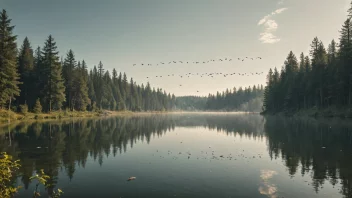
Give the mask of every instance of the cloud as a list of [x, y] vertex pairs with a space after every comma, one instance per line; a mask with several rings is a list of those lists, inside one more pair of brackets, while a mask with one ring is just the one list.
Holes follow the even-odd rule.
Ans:
[[265, 26], [266, 30], [270, 32], [275, 31], [277, 30], [278, 26], [279, 25], [275, 22], [277, 21], [271, 20], [267, 20], [265, 24]]
[[277, 192], [278, 190], [275, 184], [270, 183], [270, 179], [275, 175], [277, 175], [277, 172], [272, 170], [261, 170], [260, 178], [262, 179], [262, 182], [259, 187], [258, 190], [260, 194], [268, 196], [270, 198], [277, 198]]
[[282, 8], [278, 9], [272, 13], [279, 14], [288, 9], [289, 8]]
[[265, 23], [270, 17], [270, 15], [268, 15], [264, 17], [258, 22], [258, 25], [261, 25]]
[[271, 44], [276, 43], [280, 41], [280, 38], [279, 38], [273, 34], [277, 31], [278, 27], [278, 25], [276, 21], [271, 19], [271, 17], [275, 15], [280, 14], [289, 8], [281, 8], [274, 11], [270, 14], [265, 16], [261, 19], [259, 21], [257, 25], [259, 26], [263, 25], [264, 26], [264, 30], [261, 34], [260, 32], [260, 36], [259, 40], [263, 43], [267, 44]]
[[263, 17], [263, 18], [259, 20], [258, 25], [262, 25], [263, 24], [273, 16], [279, 14], [280, 14], [289, 8], [281, 8], [279, 9], [278, 9], [274, 11], [270, 14]]
[[284, 0], [281, 0], [276, 4], [281, 5], [284, 3]]
[[281, 39], [271, 33], [263, 32], [265, 33], [261, 33], [260, 36], [259, 40], [263, 43], [266, 44], [273, 44], [279, 42]]

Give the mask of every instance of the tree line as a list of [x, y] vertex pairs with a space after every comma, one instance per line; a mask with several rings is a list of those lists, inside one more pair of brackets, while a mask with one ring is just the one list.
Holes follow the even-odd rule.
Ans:
[[25, 38], [22, 45], [18, 51], [17, 46], [17, 36], [13, 34], [14, 27], [5, 9], [0, 12], [0, 109], [7, 109], [17, 110], [20, 106], [38, 112], [44, 111], [49, 112], [62, 109], [77, 110], [81, 111], [98, 109], [119, 110], [146, 111], [157, 111], [170, 110], [175, 104], [176, 99], [174, 95], [169, 94], [159, 88], [152, 88], [149, 83], [146, 86], [137, 84], [132, 78], [128, 79], [125, 73], [118, 73], [114, 68], [112, 74], [104, 69], [103, 63], [101, 62], [88, 72], [88, 67], [85, 61], [77, 61], [72, 50], [68, 51], [65, 58], [60, 58], [56, 43], [53, 37], [50, 34], [42, 47], [37, 47], [34, 51], [28, 38]]
[[205, 106], [207, 99], [207, 97], [197, 96], [179, 96], [181, 97], [176, 97], [176, 101], [175, 105], [177, 110], [192, 111], [203, 111], [205, 110]]
[[298, 59], [291, 50], [288, 55], [280, 72], [277, 68], [270, 69], [267, 78], [267, 84], [264, 95], [264, 100], [263, 111], [268, 113], [285, 112], [294, 112], [301, 109], [318, 108], [339, 108], [351, 106], [352, 100], [352, 25], [351, 16], [352, 18], [352, 7], [348, 11], [348, 16], [341, 28], [339, 41], [332, 40], [326, 49], [322, 41], [315, 37], [310, 46], [311, 47], [309, 55], [301, 53]]
[[[263, 85], [252, 86], [246, 87], [243, 90], [242, 86], [237, 89], [233, 87], [233, 90], [227, 89], [223, 93], [218, 92], [215, 94], [209, 94], [206, 104], [206, 109], [211, 110], [218, 110], [231, 111], [235, 110], [242, 111], [258, 111], [261, 106], [261, 101], [263, 96], [264, 90]], [[256, 100], [255, 102], [254, 104], [254, 100]], [[247, 105], [251, 104], [251, 106]]]
[[194, 96], [187, 96], [177, 97], [175, 105], [176, 109], [182, 110], [193, 111], [244, 111], [259, 112], [263, 106], [262, 101], [263, 99], [264, 89], [263, 85], [253, 85], [255, 86], [244, 87], [246, 88], [239, 87], [238, 90], [235, 86], [232, 90], [228, 89], [222, 92], [218, 92], [215, 94], [210, 94], [206, 97]]

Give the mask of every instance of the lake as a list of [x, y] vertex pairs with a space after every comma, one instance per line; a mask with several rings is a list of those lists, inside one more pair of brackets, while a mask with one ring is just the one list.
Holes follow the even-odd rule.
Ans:
[[[162, 198], [167, 197], [209, 197], [213, 198], [246, 197], [250, 198], [309, 197], [352, 197], [352, 123], [346, 120], [329, 120], [299, 119], [276, 117], [263, 117], [257, 114], [185, 113], [187, 114], [161, 114], [121, 117], [112, 117], [97, 119], [72, 120], [38, 123], [24, 123], [0, 128], [0, 150], [8, 152], [21, 162], [20, 175], [17, 182], [23, 187], [17, 197], [31, 197], [36, 184], [29, 181], [29, 177], [37, 170], [44, 169], [47, 174], [51, 176], [50, 183], [54, 186], [47, 191], [40, 189], [43, 198], [54, 189], [61, 188], [64, 192], [63, 197], [113, 197], [117, 198], [138, 197]], [[137, 177], [132, 181], [126, 181], [131, 176]]]

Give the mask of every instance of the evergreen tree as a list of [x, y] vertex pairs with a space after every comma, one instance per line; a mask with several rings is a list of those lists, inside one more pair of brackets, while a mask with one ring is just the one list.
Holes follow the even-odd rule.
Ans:
[[[274, 103], [281, 107], [286, 107], [290, 110], [295, 111], [304, 108], [328, 108], [332, 106], [339, 107], [347, 107], [351, 105], [352, 101], [352, 69], [351, 65], [352, 61], [352, 45], [351, 41], [352, 37], [351, 9], [349, 9], [349, 18], [345, 20], [340, 33], [339, 45], [333, 39], [326, 50], [323, 43], [316, 37], [312, 41], [310, 50], [311, 60], [308, 57], [301, 54], [299, 71], [297, 75], [293, 75], [291, 64], [287, 67], [287, 60], [285, 63], [285, 67], [280, 73], [280, 77], [277, 85], [272, 88], [272, 92], [266, 95], [264, 103], [264, 111], [273, 112], [273, 113], [283, 111], [283, 108], [275, 108], [271, 106]], [[297, 83], [291, 83], [294, 82], [299, 82], [300, 85], [298, 94], [293, 89]], [[274, 98], [274, 102], [266, 99], [268, 98]], [[282, 97], [286, 92], [286, 96], [282, 101]], [[266, 87], [270, 86], [269, 81]], [[297, 94], [298, 98], [294, 99]], [[293, 81], [292, 79], [297, 79]]]
[[129, 90], [127, 76], [124, 72], [121, 84], [121, 89], [119, 90], [123, 90], [121, 92], [123, 99], [124, 97], [125, 104], [128, 109], [130, 109], [130, 103]]
[[39, 114], [37, 113], [42, 113], [42, 108], [39, 97], [36, 101], [36, 102], [33, 108], [33, 112]]
[[117, 75], [117, 73], [116, 69], [113, 69], [113, 73], [112, 80], [113, 83], [112, 90], [114, 97], [114, 98], [116, 102], [116, 110], [125, 110], [126, 107], [125, 106], [122, 95], [121, 96], [120, 87], [121, 87], [119, 83], [121, 82], [121, 81]]
[[96, 87], [95, 85], [95, 90], [97, 102], [98, 107], [101, 109], [102, 107], [102, 103], [104, 91], [105, 86], [103, 78], [104, 72], [104, 70], [102, 62], [100, 61], [98, 65], [98, 69], [96, 74], [95, 81]]
[[92, 109], [93, 104], [96, 104], [96, 97], [95, 93], [93, 73], [91, 69], [88, 79], [88, 94], [90, 101], [90, 107], [91, 111]]
[[86, 68], [87, 68], [85, 61], [83, 59], [82, 64], [82, 66], [79, 62], [77, 68], [75, 69], [73, 73], [74, 73], [72, 89], [72, 101], [73, 99], [72, 105], [74, 105], [74, 108], [81, 111], [85, 111], [87, 107], [90, 102], [88, 91], [88, 76]]
[[[76, 85], [75, 82], [80, 81], [75, 78], [79, 77], [79, 72], [75, 72], [76, 68], [76, 63], [77, 65], [73, 51], [70, 49], [67, 54], [63, 64], [62, 73], [64, 75], [62, 75], [65, 81], [65, 85], [66, 89], [65, 90], [66, 101], [67, 105], [70, 110], [73, 110], [74, 106], [75, 106], [74, 101], [74, 95], [77, 95], [74, 90]], [[78, 89], [80, 88], [75, 88]]]
[[36, 97], [35, 92], [37, 88], [35, 83], [34, 62], [33, 51], [31, 47], [30, 43], [27, 37], [26, 37], [23, 42], [22, 46], [20, 50], [18, 60], [19, 68], [20, 80], [22, 83], [20, 86], [21, 94], [18, 98], [18, 103], [21, 104], [27, 104], [30, 108], [34, 105]]
[[18, 85], [20, 84], [19, 79], [19, 75], [17, 69], [17, 46], [16, 42], [17, 36], [13, 35], [14, 26], [11, 25], [11, 19], [9, 19], [6, 10], [2, 10], [0, 13], [0, 108], [4, 108], [7, 103], [10, 111], [12, 101], [15, 97], [20, 95], [20, 90]]
[[45, 43], [42, 53], [43, 58], [42, 62], [44, 71], [42, 75], [44, 75], [47, 83], [45, 86], [42, 94], [43, 94], [44, 101], [46, 105], [46, 109], [50, 112], [53, 110], [60, 110], [62, 106], [65, 101], [65, 90], [64, 81], [62, 78], [62, 70], [61, 65], [59, 61], [58, 53], [56, 43], [50, 34]]

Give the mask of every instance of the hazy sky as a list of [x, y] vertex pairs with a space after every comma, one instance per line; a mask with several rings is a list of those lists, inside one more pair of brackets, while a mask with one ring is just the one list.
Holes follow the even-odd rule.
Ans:
[[[90, 69], [101, 60], [107, 70], [115, 68], [119, 71], [124, 72], [139, 83], [150, 82], [152, 86], [159, 87], [176, 95], [205, 95], [228, 88], [258, 84], [264, 84], [267, 71], [271, 67], [281, 67], [290, 49], [298, 56], [300, 52], [308, 52], [311, 41], [316, 35], [323, 41], [326, 47], [332, 39], [338, 39], [341, 26], [346, 18], [350, 0], [179, 0], [175, 1], [167, 0], [62, 0], [58, 1], [38, 0], [0, 0], [0, 8], [7, 10], [12, 22], [16, 26], [15, 30], [20, 46], [25, 36], [29, 38], [33, 47], [42, 46], [48, 35], [52, 34], [56, 41], [61, 55], [65, 55], [70, 48], [74, 51], [77, 59], [85, 59]], [[246, 57], [253, 57], [261, 56], [262, 60], [239, 62], [239, 61], [203, 64], [177, 64], [158, 66], [131, 66], [135, 63], [156, 64], [160, 62], [179, 61], [206, 61], [212, 59]], [[254, 76], [202, 77], [179, 78], [175, 75], [190, 73], [220, 72], [225, 73], [263, 72], [262, 76]], [[164, 77], [173, 73], [176, 77]], [[155, 76], [164, 76], [156, 79]]]

